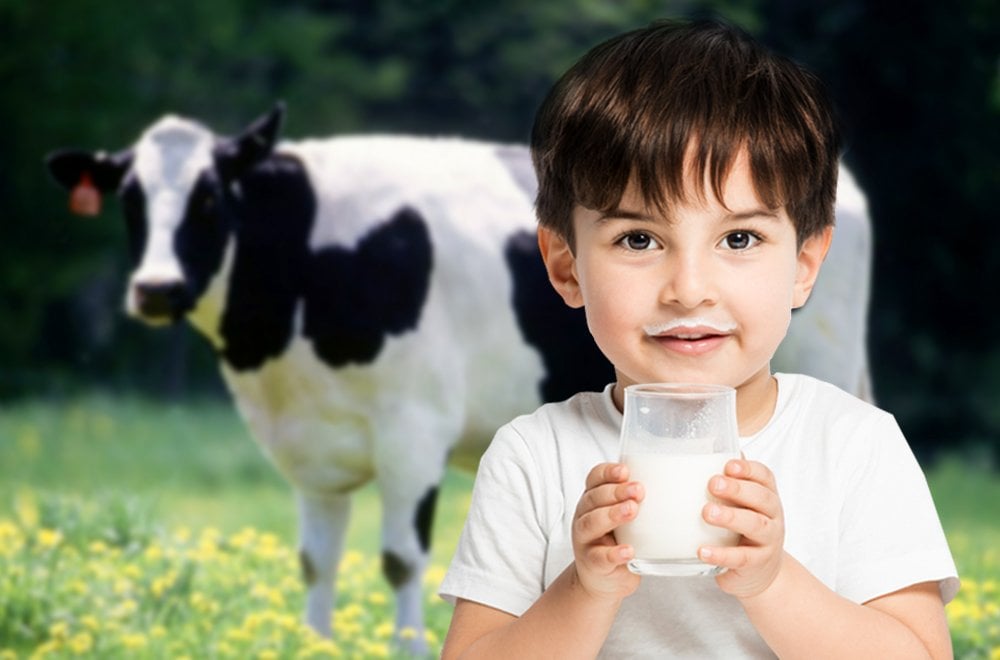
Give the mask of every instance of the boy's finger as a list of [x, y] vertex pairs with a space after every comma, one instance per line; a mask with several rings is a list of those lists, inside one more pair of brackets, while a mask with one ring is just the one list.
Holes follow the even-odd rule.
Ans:
[[729, 476], [758, 483], [768, 489], [776, 491], [776, 482], [773, 474], [770, 469], [760, 462], [743, 459], [734, 459], [727, 462], [725, 466], [725, 474]]
[[628, 478], [628, 468], [624, 464], [618, 463], [602, 463], [594, 467], [588, 474], [585, 489], [589, 490], [601, 484], [612, 482], [619, 483], [626, 481]]
[[578, 516], [592, 510], [613, 505], [620, 502], [631, 499], [638, 501], [642, 500], [644, 493], [643, 487], [638, 482], [627, 482], [620, 484], [604, 484], [586, 491], [579, 501], [576, 512]]
[[739, 507], [753, 510], [772, 518], [781, 518], [782, 509], [780, 500], [776, 492], [759, 483], [752, 481], [731, 477], [715, 476], [709, 482], [709, 491], [716, 497], [726, 502]]
[[749, 541], [754, 545], [769, 545], [780, 541], [784, 536], [781, 520], [770, 517], [749, 509], [727, 506], [709, 502], [703, 509], [703, 518], [710, 524], [728, 529], [739, 534]]
[[614, 505], [597, 508], [586, 512], [576, 517], [574, 521], [574, 526], [576, 534], [576, 541], [583, 544], [589, 544], [609, 534], [622, 523], [633, 518], [638, 510], [638, 505], [631, 499]]

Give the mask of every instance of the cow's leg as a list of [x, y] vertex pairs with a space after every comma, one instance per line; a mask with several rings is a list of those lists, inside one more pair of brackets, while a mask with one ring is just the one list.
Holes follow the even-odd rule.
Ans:
[[380, 481], [383, 503], [383, 542], [382, 567], [384, 575], [396, 593], [397, 606], [396, 617], [396, 634], [401, 647], [413, 653], [422, 654], [427, 651], [424, 634], [422, 578], [428, 562], [432, 524], [440, 475], [410, 475], [406, 481]]
[[335, 599], [334, 587], [337, 567], [342, 554], [350, 510], [350, 498], [346, 495], [313, 495], [306, 493], [298, 493], [300, 547], [299, 557], [307, 594], [305, 617], [307, 624], [319, 634], [327, 637], [331, 636], [331, 620]]

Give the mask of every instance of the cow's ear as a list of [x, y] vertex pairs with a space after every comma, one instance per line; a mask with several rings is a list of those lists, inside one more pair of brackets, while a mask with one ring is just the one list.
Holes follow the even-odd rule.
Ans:
[[132, 153], [130, 149], [113, 154], [67, 149], [53, 151], [45, 158], [48, 171], [58, 183], [70, 191], [70, 208], [74, 213], [91, 216], [96, 215], [100, 212], [100, 194], [116, 191], [132, 162]]
[[46, 166], [55, 180], [66, 189], [71, 190], [78, 185], [84, 175], [88, 176], [96, 189], [103, 193], [113, 192], [117, 189], [132, 163], [132, 153], [130, 149], [112, 154], [71, 149], [61, 149], [49, 153], [45, 159]]
[[262, 160], [268, 157], [272, 152], [283, 121], [285, 110], [284, 103], [278, 102], [270, 112], [254, 121], [237, 137], [222, 141], [215, 147], [215, 156], [217, 165], [224, 180], [231, 180], [239, 177]]

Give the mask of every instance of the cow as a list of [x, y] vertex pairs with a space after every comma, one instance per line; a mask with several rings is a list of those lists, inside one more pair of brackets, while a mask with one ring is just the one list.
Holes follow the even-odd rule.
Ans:
[[[614, 373], [589, 336], [582, 311], [566, 307], [550, 286], [538, 253], [533, 208], [535, 181], [527, 147], [454, 138], [372, 135], [277, 141], [285, 109], [280, 103], [233, 138], [218, 136], [198, 122], [168, 114], [147, 128], [133, 146], [115, 153], [62, 149], [47, 156], [48, 171], [71, 193], [71, 206], [80, 213], [97, 213], [101, 194], [116, 192], [125, 218], [132, 269], [125, 294], [126, 313], [152, 326], [186, 319], [214, 346], [224, 380], [240, 413], [260, 447], [295, 490], [298, 505], [300, 562], [307, 589], [305, 621], [320, 634], [330, 634], [336, 568], [341, 554], [352, 491], [374, 479], [382, 501], [382, 570], [397, 595], [396, 631], [411, 628], [409, 650], [424, 650], [421, 575], [426, 563], [438, 485], [449, 462], [471, 468], [497, 428], [515, 416], [582, 390], [600, 390]], [[863, 333], [867, 307], [868, 221], [861, 193], [846, 176], [840, 192], [848, 201], [829, 257], [837, 272], [823, 274], [807, 311], [794, 315], [789, 342], [806, 369], [857, 393], [868, 378]]]

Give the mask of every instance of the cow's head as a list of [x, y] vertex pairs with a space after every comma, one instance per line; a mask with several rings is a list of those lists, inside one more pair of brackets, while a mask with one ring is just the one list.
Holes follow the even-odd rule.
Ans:
[[126, 312], [152, 325], [178, 320], [193, 308], [220, 267], [234, 227], [234, 211], [241, 201], [240, 178], [272, 153], [284, 112], [283, 104], [278, 104], [272, 111], [251, 124], [239, 137], [221, 139], [196, 122], [168, 115], [150, 126], [133, 147], [114, 154], [76, 150], [58, 150], [45, 159], [51, 173], [58, 182], [71, 191], [71, 209], [80, 214], [98, 214], [101, 193], [116, 192], [121, 201], [127, 228], [132, 270], [126, 295]]

